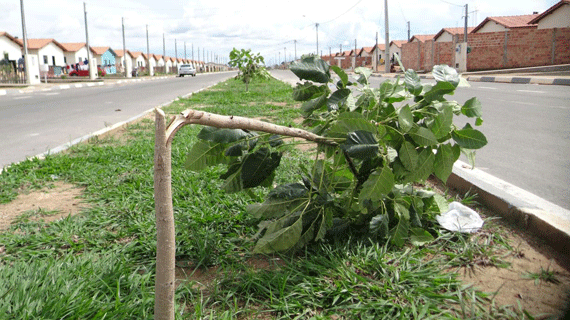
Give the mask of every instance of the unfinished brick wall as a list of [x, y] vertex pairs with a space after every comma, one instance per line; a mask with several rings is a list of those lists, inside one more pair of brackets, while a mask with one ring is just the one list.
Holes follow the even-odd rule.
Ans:
[[[468, 35], [469, 46], [471, 50], [468, 56], [467, 67], [468, 71], [526, 67], [570, 63], [570, 28], [540, 29], [530, 27], [528, 28], [517, 28], [506, 31], [486, 33], [477, 33]], [[434, 65], [443, 64], [454, 66], [455, 62], [455, 44], [463, 40], [463, 35], [457, 35], [452, 42], [437, 42], [431, 41], [406, 43], [402, 45], [402, 61], [405, 67], [420, 71], [430, 71]]]

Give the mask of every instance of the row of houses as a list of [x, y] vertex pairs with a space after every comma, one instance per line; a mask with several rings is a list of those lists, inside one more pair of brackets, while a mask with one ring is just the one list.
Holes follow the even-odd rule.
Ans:
[[[570, 63], [570, 0], [563, 0], [541, 13], [535, 12], [529, 15], [488, 17], [477, 26], [467, 29], [467, 44], [465, 48], [465, 28], [442, 28], [437, 34], [415, 35], [408, 40], [395, 40], [390, 42], [389, 47], [390, 57], [389, 61], [393, 63], [394, 55], [398, 55], [407, 68], [429, 71], [434, 65], [446, 64], [464, 71], [525, 67], [564, 64]], [[385, 43], [369, 47], [365, 47], [323, 56], [331, 65], [336, 65], [344, 69], [349, 69], [361, 66], [370, 67], [377, 71], [384, 62]]]
[[[154, 72], [165, 73], [172, 73], [177, 72], [177, 67], [182, 64], [192, 64], [197, 70], [208, 71], [213, 67], [201, 61], [171, 57], [155, 54], [147, 54], [139, 51], [121, 50], [115, 50], [109, 47], [90, 47], [90, 56], [96, 60], [97, 66], [105, 70], [107, 74], [119, 73], [136, 68], [140, 70], [146, 70], [149, 65], [153, 67]], [[50, 75], [55, 76], [65, 73], [69, 67], [74, 68], [85, 64], [88, 56], [86, 43], [61, 43], [53, 39], [27, 39], [28, 54], [32, 56], [33, 65], [38, 65], [39, 69], [49, 70]], [[16, 68], [23, 68], [23, 40], [13, 36], [6, 32], [0, 30], [0, 60], [11, 64]]]

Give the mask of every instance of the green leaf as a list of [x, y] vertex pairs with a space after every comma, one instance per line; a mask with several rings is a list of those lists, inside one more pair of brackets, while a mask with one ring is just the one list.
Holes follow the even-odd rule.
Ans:
[[414, 126], [413, 116], [410, 108], [409, 105], [406, 105], [398, 109], [398, 119], [400, 127], [401, 130], [405, 133], [406, 133], [411, 130]]
[[409, 226], [409, 222], [407, 219], [399, 218], [397, 223], [392, 232], [393, 234], [392, 239], [392, 243], [398, 247], [402, 247], [405, 243], [406, 240], [408, 236]]
[[200, 139], [210, 141], [217, 143], [230, 143], [234, 142], [253, 136], [253, 134], [245, 131], [241, 129], [224, 129], [206, 126], [200, 131], [197, 137]]
[[391, 170], [387, 165], [380, 171], [382, 172], [374, 171], [364, 183], [360, 192], [359, 197], [359, 201], [363, 204], [365, 200], [380, 201], [386, 195], [391, 191], [394, 185], [394, 176]]
[[443, 96], [446, 94], [453, 94], [455, 87], [454, 85], [448, 82], [437, 82], [437, 84], [429, 89], [424, 95], [424, 99], [429, 103], [433, 101], [436, 101], [443, 100]]
[[405, 141], [402, 145], [399, 151], [400, 160], [404, 166], [408, 171], [412, 171], [416, 168], [418, 159], [418, 154], [416, 150], [415, 149], [414, 145], [409, 142]]
[[432, 74], [437, 82], [446, 82], [450, 83], [455, 87], [457, 87], [460, 81], [460, 77], [456, 70], [446, 65], [435, 65], [432, 70]]
[[300, 61], [296, 61], [291, 64], [290, 70], [301, 79], [307, 80], [320, 83], [325, 83], [329, 82], [330, 78], [330, 74], [329, 67], [328, 63], [314, 56], [310, 56], [301, 59]]
[[467, 149], [479, 149], [487, 144], [487, 140], [484, 134], [477, 130], [470, 128], [464, 128], [464, 129], [452, 131], [452, 137], [455, 142], [461, 147]]
[[373, 133], [365, 131], [355, 131], [348, 133], [346, 141], [340, 147], [351, 157], [359, 159], [364, 159], [373, 157], [377, 155], [379, 147], [378, 143], [375, 138]]
[[[446, 183], [449, 176], [452, 172], [453, 165], [457, 160], [459, 155], [457, 151], [459, 151], [459, 145], [452, 146], [449, 144], [443, 144], [438, 147], [437, 152], [435, 156], [434, 171], [435, 175], [445, 183]], [[457, 149], [456, 153], [453, 149]]]
[[374, 235], [381, 239], [386, 237], [388, 235], [389, 229], [389, 216], [386, 214], [379, 214], [381, 215], [374, 216], [371, 220], [369, 224], [369, 232]]
[[440, 139], [445, 137], [452, 131], [453, 117], [452, 106], [444, 106], [434, 119], [430, 126], [430, 130], [434, 135], [436, 139]]
[[325, 92], [324, 94], [314, 99], [307, 101], [302, 104], [302, 109], [305, 114], [307, 116], [313, 113], [314, 111], [319, 109], [326, 105], [327, 99], [327, 95]]
[[305, 82], [301, 84], [299, 82], [293, 90], [293, 99], [297, 101], [305, 101], [313, 98], [316, 96], [324, 94], [327, 90], [326, 86], [317, 86], [310, 82]]
[[202, 140], [198, 140], [189, 152], [187, 156], [185, 164], [186, 169], [193, 171], [200, 171], [211, 166], [227, 162], [227, 159], [224, 155], [224, 146], [221, 144]]
[[420, 146], [430, 146], [438, 144], [437, 138], [435, 136], [429, 129], [422, 127], [417, 127], [408, 133], [413, 140]]
[[435, 239], [429, 232], [422, 228], [411, 228], [410, 231], [410, 237], [411, 243], [415, 246], [421, 246], [433, 242]]
[[303, 226], [303, 222], [300, 217], [295, 223], [288, 227], [276, 230], [273, 233], [268, 226], [268, 230], [261, 239], [258, 240], [254, 249], [254, 253], [267, 254], [289, 250], [297, 244], [301, 237]]
[[412, 69], [409, 69], [405, 71], [405, 75], [404, 80], [405, 86], [408, 91], [415, 96], [421, 94], [423, 86], [422, 85], [419, 77], [417, 73]]
[[362, 114], [354, 112], [344, 112], [339, 115], [336, 122], [328, 129], [324, 135], [328, 137], [345, 138], [349, 132], [358, 131], [367, 131], [373, 133], [377, 133], [377, 126], [376, 126], [368, 120], [364, 118]]
[[336, 91], [328, 98], [327, 104], [329, 107], [329, 111], [332, 110], [338, 110], [339, 108], [339, 104], [344, 104], [348, 97], [351, 93], [351, 89], [340, 89]]
[[433, 197], [435, 208], [434, 208], [436, 212], [440, 213], [447, 212], [449, 209], [449, 204], [446, 199], [442, 196], [438, 194], [434, 194]]
[[367, 85], [368, 84], [368, 80], [371, 74], [372, 74], [372, 70], [368, 68], [363, 67], [359, 67], [354, 70], [355, 74], [357, 74], [361, 75], [357, 81], [361, 84], [363, 85]]
[[408, 176], [406, 176], [405, 182], [410, 182], [425, 181], [433, 171], [434, 165], [434, 161], [435, 157], [433, 153], [430, 148], [424, 148], [420, 153], [418, 159], [418, 164], [415, 170], [411, 172]]
[[266, 148], [260, 148], [255, 152], [244, 157], [241, 172], [242, 188], [252, 188], [261, 185], [274, 171], [280, 165], [281, 154], [277, 152], [272, 153]]
[[461, 153], [463, 153], [466, 157], [468, 161], [468, 162], [472, 169], [475, 167], [475, 158], [476, 154], [475, 150], [461, 148]]
[[332, 65], [331, 67], [330, 65], [330, 69], [332, 69], [339, 77], [345, 88], [348, 83], [348, 76], [345, 72], [344, 70], [337, 66]]
[[461, 110], [462, 113], [468, 117], [472, 117], [478, 118], [482, 117], [482, 111], [481, 102], [475, 97], [474, 97], [465, 102]]

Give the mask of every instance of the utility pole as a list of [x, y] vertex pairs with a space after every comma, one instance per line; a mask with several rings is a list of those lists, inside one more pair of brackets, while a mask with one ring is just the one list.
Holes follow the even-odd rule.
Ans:
[[339, 51], [340, 49], [339, 53], [342, 54], [342, 44], [340, 44], [340, 48]]
[[332, 47], [329, 46], [329, 56], [333, 57], [332, 56]]
[[197, 47], [197, 51], [198, 61], [200, 60], [200, 52], [199, 47]]
[[177, 53], [177, 41], [175, 38], [175, 58], [177, 59], [178, 58]]
[[[30, 62], [31, 62], [31, 58], [29, 60], [28, 53], [27, 34], [25, 20], [24, 5], [23, 0], [20, 0], [21, 10], [22, 28], [23, 38], [24, 60], [24, 65], [26, 81], [26, 84], [32, 84], [32, 75], [31, 70], [32, 66]], [[38, 60], [38, 64], [39, 66], [39, 62]]]
[[294, 40], [295, 55], [295, 60], [297, 60], [297, 56], [296, 47], [297, 40]]
[[186, 43], [184, 40], [184, 59], [188, 58], [187, 57], [186, 52]]
[[146, 25], [146, 32], [147, 48], [147, 60], [146, 65], [147, 63], [147, 70], [150, 66], [149, 65], [150, 60], [149, 53], [149, 44], [148, 29], [148, 25]]
[[408, 37], [408, 41], [409, 41], [411, 36], [410, 31], [410, 21], [408, 21], [407, 24]]
[[285, 64], [287, 59], [286, 56], [287, 58], [286, 53], [286, 47], [284, 47], [284, 56]]
[[163, 60], [165, 56], [165, 35], [163, 32]]
[[125, 34], [124, 21], [124, 17], [122, 17], [122, 26], [123, 44], [123, 62], [122, 64], [124, 69], [125, 77], [126, 78], [127, 78], [128, 71], [127, 73], [126, 59], [127, 57], [126, 58], [127, 53], [126, 53]]
[[193, 42], [191, 45], [192, 52], [191, 57], [192, 55], [192, 60], [194, 60], [194, 51]]
[[378, 54], [379, 50], [378, 45], [378, 32], [376, 32], [376, 40], [375, 49], [373, 51], [374, 56], [375, 68], [374, 72], [378, 72]]
[[467, 46], [468, 27], [468, 4], [466, 4], [465, 7], [465, 19], [464, 36], [464, 41]]
[[316, 23], [316, 44], [317, 48], [316, 55], [318, 55], [319, 51], [318, 35], [318, 29], [319, 23]]
[[[91, 64], [91, 60], [90, 49], [88, 33], [87, 14], [86, 8], [86, 4], [84, 1], [84, 17], [85, 25], [86, 39], [87, 53], [88, 67], [90, 78], [90, 79], [94, 79], [94, 77], [92, 77]], [[97, 72], [93, 73], [96, 74], [96, 73]]]
[[389, 39], [389, 29], [388, 8], [388, 0], [385, 0], [385, 51], [385, 73], [390, 73], [390, 67], [389, 60], [390, 62]]

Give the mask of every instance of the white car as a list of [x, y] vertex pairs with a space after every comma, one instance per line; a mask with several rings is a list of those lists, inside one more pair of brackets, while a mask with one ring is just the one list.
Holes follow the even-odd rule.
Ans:
[[192, 65], [186, 64], [182, 64], [178, 69], [178, 76], [181, 77], [185, 76], [186, 75], [196, 76], [196, 70]]

